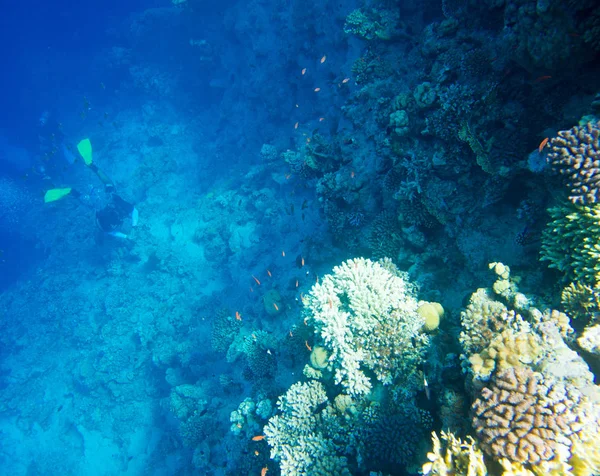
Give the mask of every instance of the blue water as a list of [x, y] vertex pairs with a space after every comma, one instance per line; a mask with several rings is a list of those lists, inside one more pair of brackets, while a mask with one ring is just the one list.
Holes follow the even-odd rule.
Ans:
[[[600, 12], [590, 1], [570, 10], [551, 0], [549, 9], [523, 0], [502, 2], [434, 1], [374, 1], [224, 0], [219, 2], [154, 0], [5, 2], [0, 17], [0, 313], [0, 475], [258, 475], [267, 467], [269, 476], [281, 472], [265, 441], [252, 441], [276, 412], [276, 399], [300, 379], [317, 338], [303, 320], [302, 299], [335, 266], [352, 257], [389, 258], [419, 286], [419, 299], [442, 302], [446, 321], [432, 338], [436, 349], [419, 369], [430, 373], [432, 395], [406, 390], [412, 405], [431, 415], [410, 450], [411, 458], [395, 457], [397, 432], [361, 433], [357, 419], [350, 430], [364, 437], [363, 450], [345, 448], [351, 474], [415, 474], [423, 460], [431, 431], [443, 427], [439, 398], [448, 387], [465, 393], [459, 364], [447, 356], [459, 354], [460, 313], [472, 291], [492, 284], [487, 263], [501, 261], [518, 270], [526, 292], [546, 295], [562, 278], [539, 262], [540, 239], [557, 183], [538, 147], [542, 140], [577, 124], [582, 116], [600, 113], [592, 103], [600, 82], [598, 32], [584, 39], [585, 17]], [[369, 15], [363, 26], [352, 27], [346, 18], [359, 7]], [[380, 436], [393, 449], [374, 456]], [[92, 145], [88, 164], [84, 159], [82, 140]], [[55, 201], [46, 192], [59, 190], [65, 195]], [[242, 416], [245, 399], [254, 406]], [[340, 391], [330, 382], [330, 399]], [[405, 417], [391, 417], [392, 427]]]

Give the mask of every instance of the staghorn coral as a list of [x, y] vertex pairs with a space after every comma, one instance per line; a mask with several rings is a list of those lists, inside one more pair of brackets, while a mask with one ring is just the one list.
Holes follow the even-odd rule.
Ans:
[[369, 394], [373, 382], [364, 370], [370, 369], [378, 380], [387, 385], [402, 378], [409, 391], [429, 340], [421, 331], [423, 324], [422, 317], [418, 313], [414, 287], [407, 279], [391, 262], [373, 262], [367, 259], [359, 258], [349, 260], [334, 268], [332, 274], [326, 275], [320, 283], [313, 286], [309, 295], [304, 298], [305, 313], [323, 342], [323, 346], [331, 353], [329, 360], [335, 372], [335, 382], [342, 385], [349, 395]]
[[472, 424], [484, 450], [494, 458], [507, 460], [530, 467], [543, 467], [551, 462], [554, 466], [567, 463], [571, 455], [570, 448], [574, 440], [587, 424], [597, 428], [595, 417], [582, 393], [572, 386], [559, 383], [527, 368], [511, 368], [497, 374], [489, 388], [485, 387], [472, 405], [473, 417]]
[[600, 204], [586, 205], [576, 205], [567, 203], [549, 209], [548, 211], [552, 220], [546, 227], [542, 235], [541, 260], [550, 261], [549, 267], [555, 268], [566, 274], [567, 278], [594, 287], [600, 278], [600, 246], [597, 239], [600, 235]]
[[570, 190], [569, 200], [574, 204], [593, 204], [600, 201], [600, 146], [599, 141], [600, 129], [597, 123], [589, 122], [581, 126], [576, 126], [568, 130], [558, 132], [558, 136], [550, 140], [551, 150], [548, 154], [547, 160], [555, 170], [565, 177]]
[[469, 476], [484, 476], [488, 474], [483, 454], [472, 437], [468, 436], [466, 441], [457, 437], [451, 432], [448, 433], [441, 431], [441, 438], [444, 443], [442, 450], [442, 444], [436, 432], [432, 433], [433, 450], [427, 456], [429, 461], [423, 465], [422, 471], [424, 475], [433, 474], [431, 475], [448, 476], [460, 475]]

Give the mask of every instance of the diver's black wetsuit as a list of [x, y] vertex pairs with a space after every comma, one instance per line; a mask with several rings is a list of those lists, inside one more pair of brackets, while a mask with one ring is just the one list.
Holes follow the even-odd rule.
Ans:
[[110, 194], [110, 201], [106, 207], [96, 212], [96, 219], [99, 226], [103, 231], [109, 233], [109, 232], [118, 231], [126, 217], [130, 217], [134, 209], [134, 205], [127, 202], [117, 195], [113, 190]]

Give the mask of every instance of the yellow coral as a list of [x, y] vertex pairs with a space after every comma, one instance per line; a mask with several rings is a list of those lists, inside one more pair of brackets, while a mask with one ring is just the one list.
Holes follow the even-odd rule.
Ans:
[[468, 476], [484, 476], [488, 474], [486, 468], [482, 451], [477, 447], [475, 442], [472, 437], [468, 436], [466, 441], [456, 437], [452, 432], [446, 433], [442, 431], [441, 436], [445, 447], [442, 455], [442, 444], [435, 431], [432, 434], [433, 450], [427, 454], [428, 462], [423, 465], [422, 471], [425, 476], [429, 474], [443, 476], [461, 475]]
[[329, 362], [328, 363], [329, 354], [325, 348], [321, 346], [314, 346], [311, 352], [310, 357], [310, 363], [313, 368], [319, 370], [325, 369]]
[[591, 432], [588, 430], [584, 430], [577, 437], [573, 438], [573, 443], [571, 449], [571, 457], [569, 462], [572, 467], [572, 472], [574, 476], [591, 476], [595, 474], [600, 474], [600, 433], [597, 431]]
[[542, 345], [539, 335], [524, 331], [517, 333], [511, 328], [507, 328], [502, 332], [494, 337], [487, 348], [480, 352], [470, 356], [469, 361], [471, 364], [471, 368], [476, 378], [488, 378], [496, 368], [501, 370], [530, 364], [538, 358], [542, 351]]
[[440, 303], [434, 302], [423, 302], [419, 307], [417, 311], [422, 318], [424, 322], [423, 327], [427, 332], [431, 332], [435, 330], [439, 327], [441, 316], [442, 318], [444, 314], [444, 310]]

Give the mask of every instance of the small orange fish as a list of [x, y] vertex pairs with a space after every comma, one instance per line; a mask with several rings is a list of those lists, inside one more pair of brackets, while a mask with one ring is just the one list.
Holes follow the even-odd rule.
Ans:
[[351, 172], [351, 178], [354, 178], [355, 176], [355, 172], [353, 169]]
[[305, 345], [308, 350], [308, 351], [312, 351], [312, 347], [309, 345], [307, 341], [305, 341]]
[[272, 277], [272, 275], [270, 271], [270, 270], [267, 269], [267, 273], [269, 277]]
[[238, 422], [236, 426], [240, 429], [242, 428], [242, 425], [239, 423]]
[[261, 283], [260, 282], [253, 274], [252, 277], [255, 281], [257, 284], [258, 285], [260, 286]]
[[326, 119], [324, 117], [320, 117], [319, 120], [319, 122], [322, 122]]
[[296, 288], [298, 288], [299, 284], [298, 280], [296, 280], [295, 285]]
[[235, 316], [236, 320], [240, 321], [242, 320], [241, 315], [238, 310], [237, 312], [236, 310]]
[[263, 435], [258, 435], [253, 437], [252, 436], [252, 441], [260, 441], [264, 440], [265, 436]]
[[534, 81], [534, 83], [538, 83], [552, 78], [552, 76], [548, 75], [544, 75], [539, 77]]
[[260, 454], [258, 453], [260, 452], [256, 451], [254, 452], [255, 456], [258, 456]]
[[543, 149], [547, 144], [549, 140], [549, 138], [544, 138], [541, 143], [540, 142], [538, 150], [540, 154], [541, 153]]
[[273, 307], [274, 307], [276, 311], [279, 311], [279, 308], [276, 303], [273, 303]]
[[328, 298], [328, 303], [331, 310], [333, 306], [333, 304], [331, 298]]
[[305, 264], [305, 261], [303, 257], [301, 259], [301, 266], [302, 268]]
[[289, 173], [285, 175], [285, 179], [288, 180], [291, 176], [291, 174]]
[[303, 68], [301, 72], [302, 75], [306, 75], [305, 74], [307, 70], [307, 68]]
[[326, 61], [326, 57], [325, 55], [320, 59], [320, 63], [322, 64]]
[[342, 80], [342, 84], [345, 84], [350, 81], [350, 78], [345, 78]]
[[314, 92], [319, 92], [321, 89], [318, 87], [314, 89]]
[[297, 129], [299, 125], [299, 122], [296, 122], [294, 126], [294, 129]]
[[285, 251], [282, 250], [282, 257], [285, 257]]
[[266, 466], [261, 469], [261, 476], [265, 476], [268, 470], [268, 467]]

